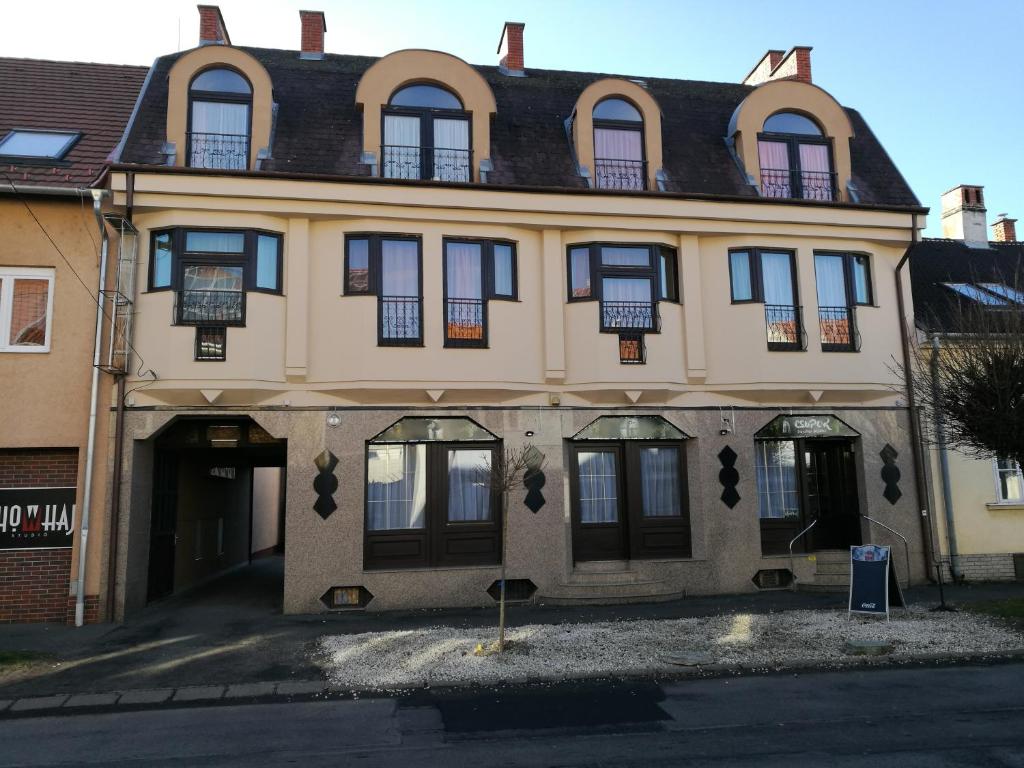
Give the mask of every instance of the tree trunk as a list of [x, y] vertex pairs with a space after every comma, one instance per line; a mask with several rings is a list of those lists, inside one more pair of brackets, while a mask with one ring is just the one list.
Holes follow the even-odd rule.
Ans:
[[503, 488], [501, 501], [502, 507], [502, 532], [500, 578], [499, 623], [498, 653], [503, 652], [505, 647], [505, 610], [506, 588], [506, 561], [508, 518], [508, 490]]

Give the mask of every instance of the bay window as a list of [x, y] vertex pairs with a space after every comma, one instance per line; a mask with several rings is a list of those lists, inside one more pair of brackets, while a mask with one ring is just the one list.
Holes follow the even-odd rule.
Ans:
[[729, 254], [731, 297], [733, 304], [748, 303], [763, 303], [765, 312], [767, 342], [769, 350], [803, 350], [803, 333], [801, 309], [798, 304], [795, 262], [795, 254], [791, 251], [754, 248], [731, 250]]
[[826, 200], [838, 200], [835, 174], [833, 170], [831, 144], [817, 123], [805, 116], [794, 112], [778, 112], [767, 119], [758, 138], [758, 147], [762, 194], [766, 197]]
[[53, 302], [54, 269], [48, 268], [11, 267], [0, 267], [0, 352], [50, 352]]
[[823, 351], [857, 351], [859, 347], [859, 334], [856, 329], [855, 306], [871, 304], [870, 276], [867, 256], [852, 254], [815, 252], [815, 260], [820, 336]]
[[489, 299], [516, 299], [516, 262], [514, 244], [485, 240], [462, 240], [445, 238], [444, 243], [445, 347], [486, 347], [488, 342], [488, 311], [487, 303]]
[[343, 283], [345, 295], [376, 295], [378, 299], [378, 344], [382, 346], [421, 346], [423, 341], [422, 308], [421, 244], [419, 237], [373, 234], [346, 235]]

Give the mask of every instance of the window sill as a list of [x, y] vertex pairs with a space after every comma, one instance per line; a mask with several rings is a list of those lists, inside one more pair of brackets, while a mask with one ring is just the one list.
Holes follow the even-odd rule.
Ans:
[[486, 571], [488, 572], [500, 569], [500, 564], [492, 564], [488, 565], [434, 566], [418, 566], [395, 568], [397, 567], [373, 568], [368, 568], [364, 565], [361, 572], [365, 575], [384, 574], [411, 573], [430, 573], [446, 571]]
[[1024, 512], [1024, 500], [1019, 501], [1007, 502], [990, 502], [986, 503], [986, 508], [990, 510], [1008, 511], [1017, 512]]
[[22, 348], [12, 347], [8, 348], [0, 347], [0, 354], [34, 354], [49, 353], [51, 348], [47, 347], [29, 348]]

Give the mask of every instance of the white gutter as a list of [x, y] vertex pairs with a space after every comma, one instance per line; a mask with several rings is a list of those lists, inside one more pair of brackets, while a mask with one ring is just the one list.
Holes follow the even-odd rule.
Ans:
[[84, 490], [84, 497], [82, 505], [78, 559], [78, 575], [75, 611], [75, 626], [80, 627], [84, 625], [86, 568], [89, 526], [92, 496], [92, 485], [95, 455], [97, 415], [97, 401], [99, 385], [103, 322], [103, 292], [106, 288], [106, 275], [109, 245], [109, 239], [101, 211], [103, 197], [107, 194], [105, 190], [95, 189], [91, 191], [93, 199], [93, 209], [101, 234], [101, 248], [96, 313], [93, 364], [90, 397], [90, 408], [86, 455]]

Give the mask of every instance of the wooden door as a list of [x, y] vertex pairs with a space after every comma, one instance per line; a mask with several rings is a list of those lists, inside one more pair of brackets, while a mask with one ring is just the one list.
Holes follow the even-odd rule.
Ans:
[[814, 549], [842, 549], [861, 543], [860, 524], [853, 448], [851, 442], [838, 440], [820, 441], [805, 441], [803, 449], [803, 466], [805, 478], [806, 519], [818, 518], [818, 523], [810, 534]]
[[631, 558], [642, 559], [691, 556], [691, 547], [685, 463], [685, 445], [677, 442], [664, 443], [644, 440], [625, 443], [628, 510], [628, 539]]
[[572, 446], [573, 478], [571, 488], [573, 505], [573, 555], [575, 561], [625, 559], [629, 552], [627, 524], [624, 518], [624, 498], [622, 476], [622, 450], [618, 444], [589, 442]]

